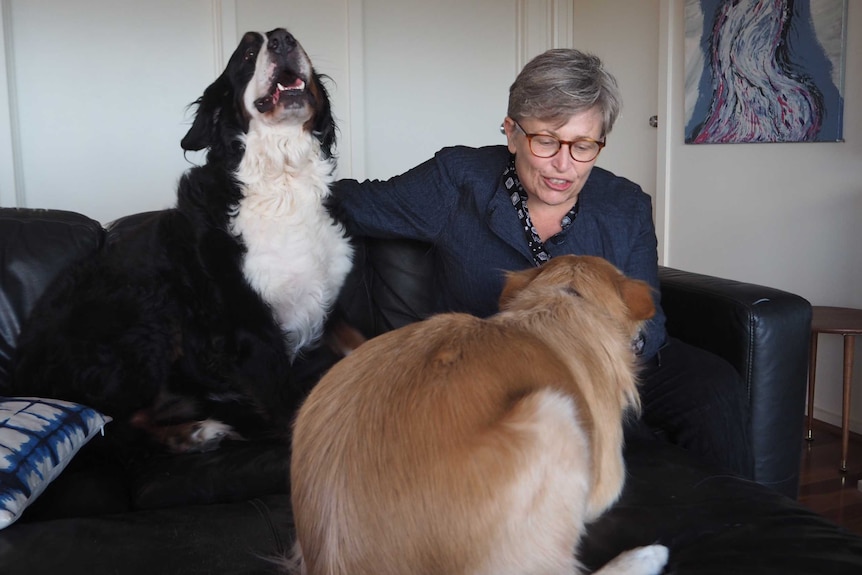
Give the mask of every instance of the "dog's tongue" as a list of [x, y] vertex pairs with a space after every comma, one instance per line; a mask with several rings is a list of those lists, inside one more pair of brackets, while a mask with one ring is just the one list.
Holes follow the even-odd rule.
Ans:
[[288, 92], [302, 92], [305, 88], [306, 84], [300, 77], [292, 77], [288, 80], [287, 78], [281, 78], [285, 81], [281, 81], [276, 82], [276, 88], [272, 96], [275, 104], [277, 104], [282, 94]]
[[289, 90], [303, 90], [305, 87], [305, 83], [300, 77], [295, 77], [292, 82], [288, 83], [284, 83], [280, 82], [277, 83], [277, 88], [279, 92]]

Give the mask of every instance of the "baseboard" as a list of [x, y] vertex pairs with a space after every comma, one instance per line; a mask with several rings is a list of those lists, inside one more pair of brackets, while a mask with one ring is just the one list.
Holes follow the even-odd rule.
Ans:
[[[819, 408], [815, 405], [814, 410], [814, 418], [839, 428], [840, 429], [842, 425], [842, 417], [840, 413], [836, 413]], [[851, 416], [849, 423], [849, 427], [852, 432], [862, 434], [862, 421]]]

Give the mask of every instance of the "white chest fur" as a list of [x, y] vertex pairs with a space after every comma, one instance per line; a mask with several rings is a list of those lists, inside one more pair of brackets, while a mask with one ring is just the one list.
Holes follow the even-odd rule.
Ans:
[[341, 226], [331, 219], [322, 203], [333, 179], [334, 161], [322, 158], [317, 140], [299, 126], [276, 128], [258, 125], [249, 131], [244, 155], [236, 174], [244, 196], [231, 220], [231, 230], [247, 247], [242, 270], [248, 282], [270, 306], [286, 337], [291, 356], [321, 336], [325, 319], [351, 266], [352, 250]]

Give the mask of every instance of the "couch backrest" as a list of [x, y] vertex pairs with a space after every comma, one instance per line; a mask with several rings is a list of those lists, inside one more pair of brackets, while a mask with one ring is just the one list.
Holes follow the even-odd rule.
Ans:
[[[337, 304], [337, 310], [342, 317], [369, 338], [425, 318], [433, 312], [435, 301], [435, 256], [432, 245], [414, 240], [393, 239], [353, 238], [352, 242], [355, 248], [354, 265], [343, 286]], [[147, 225], [151, 219], [161, 217], [163, 210], [131, 214], [105, 225], [107, 249], [118, 238], [133, 232], [140, 225]]]
[[410, 240], [378, 240], [367, 238], [354, 238], [355, 253], [353, 270], [347, 279], [340, 295], [337, 308], [346, 320], [369, 338], [427, 317], [434, 311], [435, 297], [435, 259], [432, 247], [428, 244]]
[[[11, 362], [22, 324], [45, 289], [66, 267], [96, 253], [108, 242], [110, 237], [150, 217], [152, 213], [134, 214], [111, 224], [106, 232], [98, 222], [78, 213], [56, 210], [0, 208], [0, 395], [8, 392]], [[339, 312], [353, 325], [370, 337], [427, 317], [433, 311], [435, 260], [432, 249], [428, 244], [407, 240], [355, 239], [355, 265], [345, 284], [338, 302]]]
[[45, 289], [66, 267], [97, 252], [104, 243], [104, 231], [100, 223], [80, 214], [68, 211], [6, 208], [0, 208], [0, 395], [8, 392], [11, 360], [22, 324]]

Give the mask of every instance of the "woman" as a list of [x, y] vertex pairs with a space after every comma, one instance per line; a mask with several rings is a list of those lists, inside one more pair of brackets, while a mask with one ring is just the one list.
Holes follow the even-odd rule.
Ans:
[[[604, 257], [629, 276], [647, 281], [658, 292], [657, 247], [650, 198], [639, 186], [594, 165], [620, 111], [621, 98], [616, 81], [597, 57], [569, 49], [554, 49], [540, 55], [526, 65], [510, 88], [508, 114], [502, 125], [508, 146], [444, 148], [428, 161], [389, 181], [339, 181], [333, 193], [352, 236], [417, 239], [434, 244], [439, 270], [437, 311], [462, 311], [484, 317], [495, 313], [505, 271], [538, 265], [559, 254], [578, 254]], [[714, 465], [750, 477], [753, 467], [748, 431], [748, 406], [744, 388], [732, 368], [714, 356], [666, 337], [664, 314], [658, 304], [656, 316], [647, 324], [636, 347], [643, 361], [642, 386], [643, 421], [668, 439], [694, 451]]]

